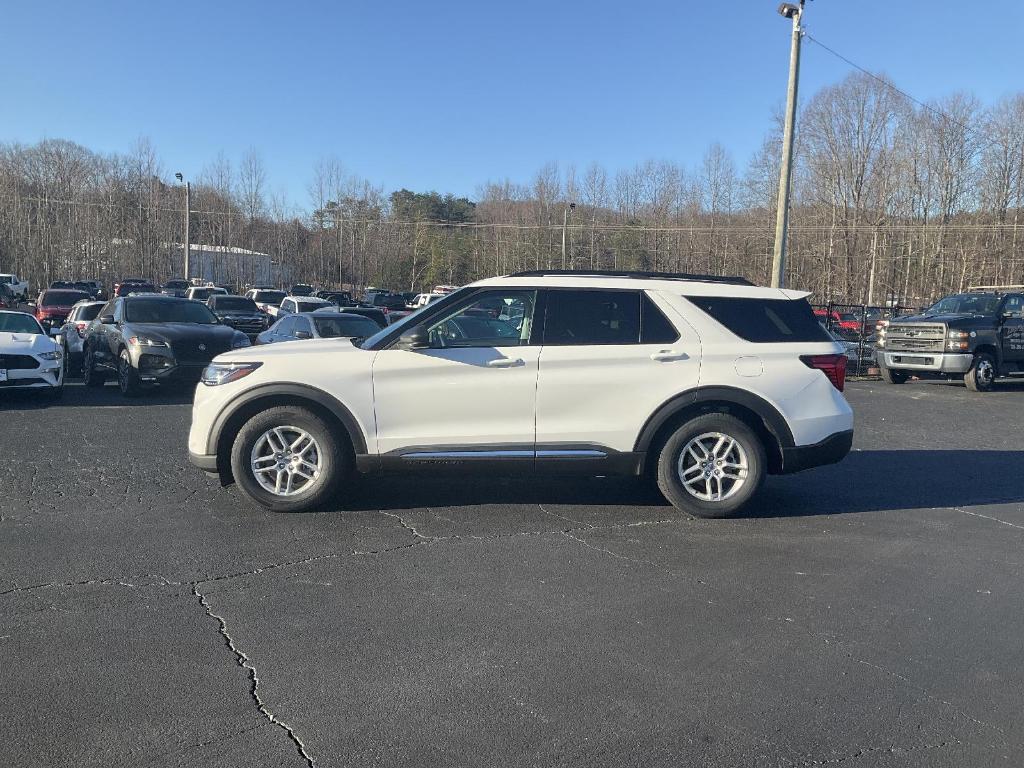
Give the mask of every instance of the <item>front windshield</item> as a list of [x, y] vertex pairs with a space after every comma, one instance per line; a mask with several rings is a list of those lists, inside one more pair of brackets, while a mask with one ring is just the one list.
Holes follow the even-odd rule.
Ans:
[[174, 323], [217, 324], [217, 317], [203, 304], [191, 300], [172, 301], [157, 299], [138, 299], [125, 302], [125, 318], [127, 322], [140, 323]]
[[280, 306], [281, 302], [287, 297], [287, 294], [281, 291], [265, 290], [261, 290], [254, 294], [254, 301], [275, 306]]
[[17, 312], [9, 312], [7, 313], [0, 313], [0, 331], [13, 333], [44, 334], [43, 330], [35, 318], [28, 314]]
[[999, 297], [989, 294], [961, 294], [944, 298], [926, 310], [924, 314], [929, 315], [952, 314], [965, 314], [986, 315], [994, 313], [999, 302]]
[[43, 295], [39, 305], [44, 306], [71, 306], [79, 301], [90, 298], [86, 293], [80, 291], [64, 290], [47, 290]]
[[222, 311], [245, 311], [256, 312], [258, 310], [254, 302], [250, 299], [242, 297], [226, 296], [218, 296], [213, 299], [215, 309]]
[[[403, 332], [419, 323], [421, 317], [419, 312], [413, 312], [391, 325], [385, 326], [375, 334], [365, 339], [359, 346], [365, 349], [372, 348], [375, 344], [393, 331], [398, 331], [399, 335]], [[468, 288], [462, 288], [446, 295], [431, 304], [431, 310], [448, 305], [466, 295]]]

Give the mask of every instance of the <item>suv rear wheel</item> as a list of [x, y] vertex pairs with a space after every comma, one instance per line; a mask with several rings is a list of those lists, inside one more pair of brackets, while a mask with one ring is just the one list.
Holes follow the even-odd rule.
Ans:
[[95, 364], [95, 357], [91, 348], [86, 348], [83, 363], [83, 372], [84, 384], [86, 387], [95, 388], [102, 387], [106, 381], [106, 374], [97, 370]]
[[976, 392], [987, 392], [993, 389], [997, 371], [995, 358], [990, 354], [982, 351], [976, 355], [970, 370], [966, 373], [964, 378], [967, 388]]
[[765, 449], [759, 438], [744, 422], [727, 414], [711, 412], [681, 424], [664, 444], [658, 459], [657, 473], [658, 485], [665, 497], [678, 509], [699, 517], [710, 518], [724, 517], [736, 513], [754, 496], [764, 480], [766, 465]]
[[258, 413], [245, 423], [235, 439], [231, 453], [231, 466], [235, 480], [246, 495], [264, 507], [281, 512], [306, 512], [321, 506], [332, 498], [343, 484], [353, 477], [354, 458], [347, 439], [340, 439], [331, 425], [312, 411], [299, 406], [281, 406]]

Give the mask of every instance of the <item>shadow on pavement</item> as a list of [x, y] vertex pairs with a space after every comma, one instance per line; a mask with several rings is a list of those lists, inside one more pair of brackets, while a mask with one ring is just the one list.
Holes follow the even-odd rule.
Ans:
[[11, 390], [0, 392], [0, 411], [41, 410], [64, 407], [181, 405], [193, 403], [194, 386], [175, 389], [163, 389], [157, 388], [144, 392], [139, 398], [129, 398], [123, 397], [115, 384], [109, 383], [103, 387], [94, 389], [86, 388], [83, 384], [72, 381], [65, 384], [63, 397], [58, 400], [49, 400], [43, 390], [27, 390], [17, 391]]
[[[956, 450], [876, 450], [852, 452], [841, 464], [809, 470], [795, 475], [769, 477], [758, 498], [740, 517], [755, 518], [793, 517], [1024, 502], [1024, 451]], [[367, 477], [361, 480], [353, 497], [342, 506], [345, 511], [390, 510], [453, 507], [493, 504], [552, 504], [574, 506], [667, 506], [654, 483], [625, 478], [473, 478], [454, 474], [446, 478], [411, 474]]]

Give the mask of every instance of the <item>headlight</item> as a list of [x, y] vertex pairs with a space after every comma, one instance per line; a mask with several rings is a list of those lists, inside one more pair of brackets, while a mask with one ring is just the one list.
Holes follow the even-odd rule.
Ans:
[[253, 363], [212, 363], [204, 369], [201, 380], [206, 386], [216, 386], [236, 381], [248, 375], [260, 367], [262, 363], [257, 362]]
[[39, 358], [52, 361], [56, 360], [60, 360], [63, 356], [61, 350], [57, 349], [52, 351], [39, 353], [38, 356]]
[[159, 347], [166, 348], [170, 346], [167, 342], [142, 336], [134, 336], [127, 339], [130, 345], [142, 347]]
[[235, 349], [242, 348], [250, 346], [249, 340], [247, 336], [243, 334], [236, 334], [232, 341], [231, 349]]
[[969, 333], [965, 331], [953, 330], [948, 332], [949, 339], [965, 339], [969, 337]]

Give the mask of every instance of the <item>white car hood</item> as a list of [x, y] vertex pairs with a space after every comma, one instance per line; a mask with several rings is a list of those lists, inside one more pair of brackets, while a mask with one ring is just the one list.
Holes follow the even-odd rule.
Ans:
[[57, 343], [48, 337], [40, 334], [4, 332], [0, 332], [0, 354], [25, 354], [34, 355], [44, 352], [52, 351], [58, 347]]

